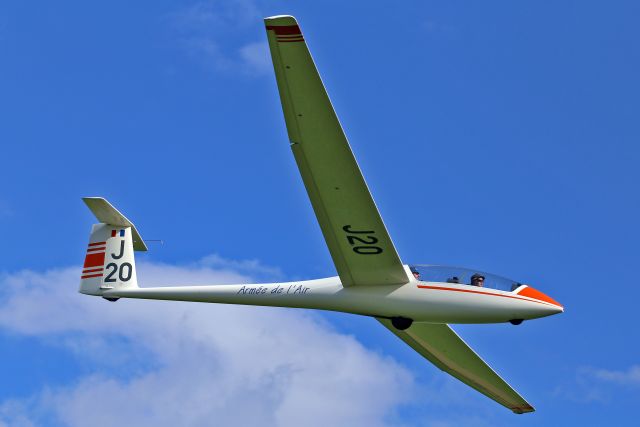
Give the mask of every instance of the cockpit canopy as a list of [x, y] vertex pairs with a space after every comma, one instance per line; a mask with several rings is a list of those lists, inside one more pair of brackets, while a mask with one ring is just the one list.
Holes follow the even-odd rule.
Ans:
[[506, 291], [513, 291], [522, 285], [520, 282], [493, 274], [471, 269], [447, 266], [410, 264], [409, 266], [412, 272], [418, 273], [420, 281], [480, 286]]

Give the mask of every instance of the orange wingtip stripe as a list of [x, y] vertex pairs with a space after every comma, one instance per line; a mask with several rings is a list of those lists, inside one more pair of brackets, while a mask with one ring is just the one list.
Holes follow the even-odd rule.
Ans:
[[277, 40], [281, 43], [294, 42], [301, 42], [305, 40], [303, 39], [289, 39], [287, 40]]
[[563, 306], [559, 303], [553, 299], [541, 292], [533, 288], [529, 287], [526, 287], [517, 293], [520, 295], [531, 298], [546, 302], [557, 306], [562, 308]]
[[101, 272], [100, 274], [96, 274], [88, 275], [81, 276], [81, 279], [93, 278], [98, 277], [102, 277], [103, 274]]

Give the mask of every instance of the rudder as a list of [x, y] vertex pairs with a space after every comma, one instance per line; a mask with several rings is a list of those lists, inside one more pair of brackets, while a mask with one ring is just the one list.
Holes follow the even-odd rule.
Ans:
[[[112, 289], [138, 287], [135, 265], [134, 252], [136, 245], [134, 239], [138, 240], [137, 246], [144, 245], [143, 241], [132, 223], [123, 216], [124, 221], [118, 220], [119, 224], [98, 223], [93, 225], [82, 270], [80, 287], [79, 292], [84, 294], [100, 296], [107, 290]], [[106, 200], [100, 199], [102, 205], [112, 209], [120, 215]], [[92, 204], [86, 203], [91, 209]], [[91, 198], [94, 202], [98, 198]]]

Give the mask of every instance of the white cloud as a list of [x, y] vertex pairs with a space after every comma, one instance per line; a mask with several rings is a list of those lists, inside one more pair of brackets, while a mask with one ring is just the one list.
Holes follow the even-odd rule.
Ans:
[[612, 370], [590, 367], [578, 367], [574, 380], [566, 382], [558, 386], [554, 391], [554, 395], [578, 402], [583, 403], [597, 403], [606, 404], [613, 400], [617, 390], [621, 387], [636, 387], [640, 386], [640, 365], [633, 365], [628, 368], [621, 370]]
[[625, 370], [589, 369], [587, 372], [594, 378], [598, 380], [618, 385], [631, 386], [640, 386], [640, 365], [634, 365]]
[[250, 70], [260, 73], [265, 73], [272, 70], [272, 63], [270, 57], [268, 42], [262, 42], [250, 43], [244, 46], [240, 50], [240, 55], [246, 64], [250, 65]]
[[175, 14], [176, 20], [181, 23], [194, 29], [205, 31], [210, 30], [214, 27], [218, 27], [222, 26], [226, 27], [235, 25], [238, 26], [245, 26], [260, 18], [260, 12], [255, 0], [204, 0], [197, 2]]
[[254, 277], [266, 278], [265, 280], [281, 279], [285, 276], [280, 269], [264, 265], [260, 261], [255, 259], [238, 261], [221, 257], [217, 253], [203, 257], [197, 264], [207, 267], [215, 268], [219, 271], [241, 271]]
[[[352, 337], [339, 334], [313, 313], [295, 310], [194, 303], [124, 300], [114, 303], [76, 293], [80, 268], [65, 268], [42, 272], [25, 271], [0, 277], [0, 329], [16, 334], [31, 336], [58, 343], [70, 351], [70, 356], [91, 362], [95, 368], [91, 374], [73, 379], [66, 385], [43, 385], [42, 390], [29, 398], [0, 402], [0, 425], [56, 424], [52, 419], [69, 426], [97, 426], [130, 425], [143, 426], [258, 425], [263, 426], [316, 425], [383, 426], [392, 412], [411, 395], [414, 388], [411, 375], [393, 361], [366, 349]], [[223, 283], [251, 281], [233, 268], [245, 265], [264, 273], [266, 268], [256, 261], [225, 264], [219, 256], [188, 266], [139, 263], [139, 276], [142, 283]]]
[[11, 400], [0, 403], [0, 427], [34, 427], [35, 425], [25, 414], [25, 404], [15, 400]]
[[[197, 3], [172, 15], [170, 20], [175, 28], [180, 45], [191, 57], [216, 70], [235, 73], [239, 72], [249, 75], [263, 74], [271, 70], [271, 66], [266, 39], [262, 25], [262, 17], [256, 2], [249, 0], [234, 0], [226, 1], [210, 0]], [[261, 40], [255, 41], [256, 36], [252, 35], [253, 41], [247, 41], [247, 34], [254, 34], [262, 31]]]

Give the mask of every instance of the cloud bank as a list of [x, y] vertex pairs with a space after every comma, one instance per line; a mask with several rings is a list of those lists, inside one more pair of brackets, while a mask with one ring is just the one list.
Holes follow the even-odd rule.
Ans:
[[[40, 272], [25, 271], [0, 277], [0, 331], [56, 342], [67, 350], [70, 358], [90, 360], [95, 368], [88, 374], [80, 374], [65, 384], [45, 385], [28, 399], [0, 401], [0, 426], [58, 425], [98, 427], [120, 425], [152, 426], [257, 425], [263, 426], [318, 425], [380, 426], [389, 424], [395, 411], [415, 387], [412, 376], [394, 361], [366, 349], [352, 337], [339, 334], [317, 316], [307, 311], [192, 303], [128, 300], [111, 303], [99, 298], [80, 295], [76, 292], [80, 269], [73, 267]], [[208, 257], [199, 263], [187, 266], [139, 263], [139, 276], [142, 283], [225, 283], [250, 281], [246, 271], [262, 274], [271, 270], [255, 262], [227, 262], [218, 257]], [[238, 272], [237, 266], [243, 266], [244, 274]]]

